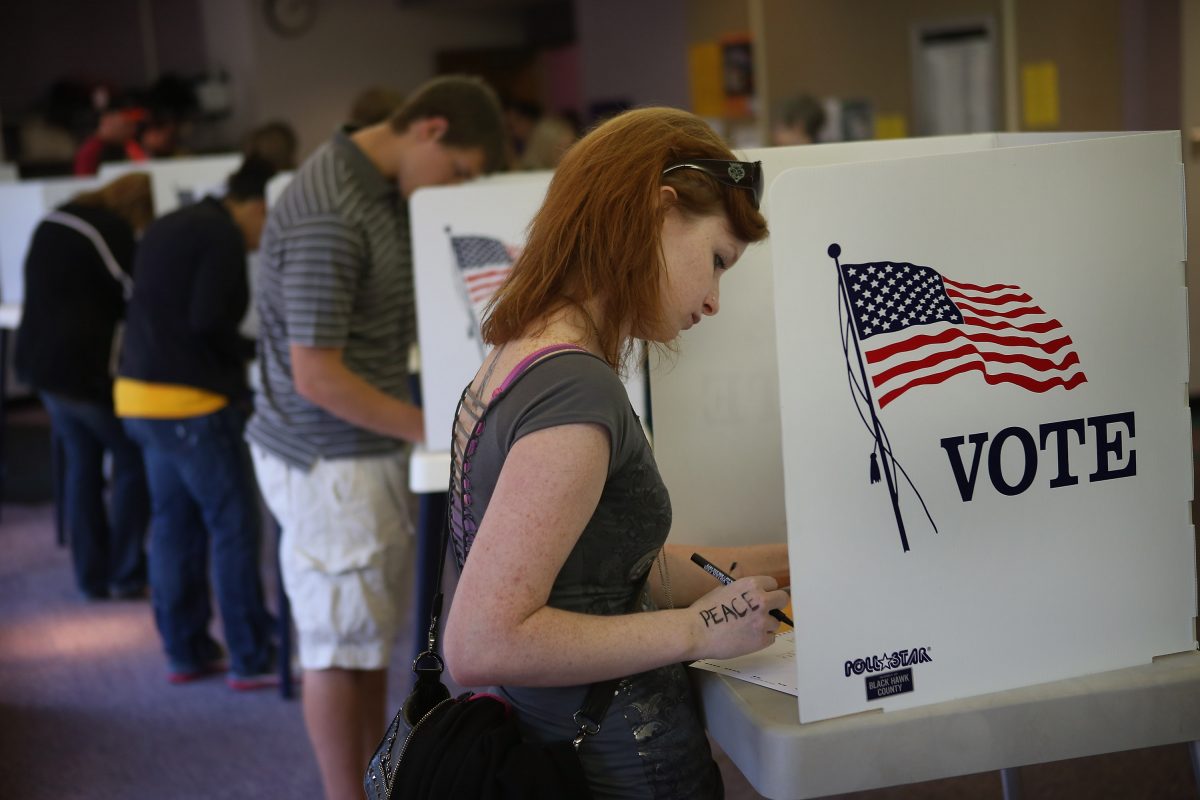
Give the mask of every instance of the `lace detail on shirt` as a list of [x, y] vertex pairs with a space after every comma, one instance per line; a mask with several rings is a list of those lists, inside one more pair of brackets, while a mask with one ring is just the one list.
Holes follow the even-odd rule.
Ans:
[[470, 477], [472, 459], [485, 426], [484, 416], [488, 405], [468, 384], [462, 393], [454, 418], [448, 513], [448, 522], [456, 565], [461, 572], [479, 526], [474, 513]]
[[528, 355], [517, 364], [487, 401], [482, 395], [506, 345], [501, 345], [479, 383], [479, 391], [473, 390], [470, 384], [464, 388], [454, 415], [447, 521], [457, 568], [461, 571], [474, 541], [479, 522], [475, 516], [471, 480], [472, 461], [485, 427], [485, 420], [489, 407], [520, 377], [531, 367], [548, 357], [565, 352], [588, 352], [578, 345], [560, 344], [542, 348]]

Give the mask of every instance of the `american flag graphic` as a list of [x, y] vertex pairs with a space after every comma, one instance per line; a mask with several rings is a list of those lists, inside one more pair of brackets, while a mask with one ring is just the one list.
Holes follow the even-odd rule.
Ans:
[[504, 281], [509, 272], [516, 253], [515, 248], [511, 249], [498, 239], [481, 236], [450, 236], [451, 242], [469, 302], [474, 306], [480, 306], [486, 302]]
[[483, 313], [493, 295], [503, 283], [520, 251], [518, 247], [507, 245], [498, 239], [491, 237], [474, 235], [451, 235], [449, 237], [460, 277], [459, 293], [470, 316], [469, 338], [475, 339], [482, 358], [486, 351], [479, 332]]
[[845, 290], [844, 296], [860, 342], [865, 365], [880, 410], [914, 387], [943, 383], [957, 375], [979, 372], [989, 385], [1008, 383], [1038, 394], [1059, 386], [1069, 390], [1087, 381], [1079, 357], [1061, 323], [1040, 307], [1027, 292], [1012, 284], [975, 285], [951, 280], [930, 267], [887, 261], [838, 265]]

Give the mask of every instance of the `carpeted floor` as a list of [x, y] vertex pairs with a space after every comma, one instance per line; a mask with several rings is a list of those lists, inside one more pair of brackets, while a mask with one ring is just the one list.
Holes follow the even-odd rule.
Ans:
[[[0, 511], [0, 800], [271, 799], [320, 800], [319, 778], [304, 732], [299, 701], [282, 699], [274, 690], [235, 694], [218, 678], [181, 686], [169, 686], [149, 607], [145, 601], [85, 602], [72, 586], [68, 553], [54, 544], [53, 506], [6, 504]], [[1057, 798], [1191, 800], [1197, 797], [1187, 747], [1178, 745], [1021, 768], [1025, 800]], [[842, 796], [840, 800], [1000, 800], [999, 774], [988, 773]], [[729, 759], [718, 751], [728, 800], [762, 800]], [[411, 637], [396, 645], [389, 707], [395, 709], [406, 691]]]
[[51, 506], [6, 505], [0, 530], [0, 719], [0, 798], [86, 798], [98, 800], [137, 798], [319, 798], [317, 772], [305, 738], [299, 703], [282, 700], [274, 690], [235, 694], [218, 678], [181, 686], [169, 685], [147, 601], [85, 602], [72, 585], [67, 552], [54, 546]]

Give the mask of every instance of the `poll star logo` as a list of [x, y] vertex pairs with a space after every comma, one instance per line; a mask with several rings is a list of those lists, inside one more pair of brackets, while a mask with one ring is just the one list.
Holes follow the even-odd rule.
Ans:
[[455, 235], [446, 229], [458, 268], [459, 280], [456, 284], [461, 299], [470, 317], [468, 336], [476, 341], [481, 359], [487, 352], [479, 332], [481, 322], [488, 303], [509, 275], [512, 266], [522, 249], [513, 245], [507, 245], [500, 240], [492, 237], [475, 235]]
[[934, 660], [930, 654], [931, 647], [917, 647], [889, 652], [885, 651], [878, 655], [871, 655], [861, 658], [846, 660], [844, 664], [844, 673], [845, 677], [883, 671], [925, 663], [930, 663]]
[[[1019, 286], [1003, 283], [983, 285], [955, 281], [931, 267], [893, 261], [841, 264], [839, 244], [827, 248], [838, 275], [838, 318], [851, 393], [861, 419], [873, 438], [869, 476], [872, 484], [885, 478], [903, 551], [910, 549], [898, 498], [901, 477], [918, 499], [935, 534], [938, 528], [918, 489], [893, 452], [879, 413], [906, 393], [923, 387], [936, 386], [961, 375], [978, 374], [988, 386], [1011, 385], [1033, 393], [1074, 389], [1088, 381], [1073, 343], [1060, 321], [1046, 312]], [[1003, 428], [992, 440], [987, 432], [940, 439], [963, 503], [972, 501], [983, 455], [987, 451], [987, 475], [999, 493], [1011, 496], [1025, 492], [1035, 479], [1039, 451], [1053, 444], [1058, 460], [1058, 475], [1049, 482], [1052, 489], [1079, 483], [1071, 469], [1068, 445], [1072, 434], [1083, 445], [1088, 427], [1094, 430], [1096, 448], [1095, 469], [1088, 477], [1093, 481], [1136, 474], [1136, 453], [1130, 448], [1126, 457], [1123, 434], [1134, 437], [1134, 414], [1124, 413], [1045, 423], [1035, 434], [1018, 427]], [[1001, 456], [1008, 441], [1017, 443], [1025, 460], [1021, 475], [1014, 484], [1001, 471]], [[969, 442], [972, 447], [963, 458], [962, 445]]]

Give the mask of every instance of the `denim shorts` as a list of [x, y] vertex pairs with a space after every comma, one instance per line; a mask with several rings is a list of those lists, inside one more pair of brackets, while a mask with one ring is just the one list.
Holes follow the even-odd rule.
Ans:
[[407, 482], [407, 454], [329, 460], [321, 459], [308, 471], [295, 468], [252, 442], [251, 450], [260, 490], [281, 528], [280, 555], [281, 574], [298, 634], [300, 666], [308, 671], [332, 668], [373, 670], [386, 668], [400, 623], [409, 609], [414, 533]]

